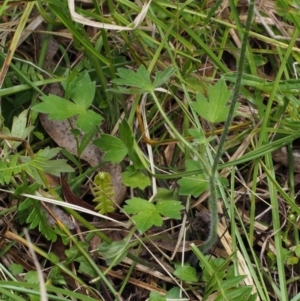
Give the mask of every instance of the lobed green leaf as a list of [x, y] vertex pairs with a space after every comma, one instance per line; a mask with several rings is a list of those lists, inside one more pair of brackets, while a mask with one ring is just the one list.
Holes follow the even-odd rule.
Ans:
[[101, 149], [105, 154], [103, 158], [106, 161], [110, 161], [113, 163], [117, 163], [121, 162], [128, 152], [128, 150], [124, 142], [118, 138], [111, 135], [106, 134], [102, 134], [101, 137], [93, 141], [93, 143]]

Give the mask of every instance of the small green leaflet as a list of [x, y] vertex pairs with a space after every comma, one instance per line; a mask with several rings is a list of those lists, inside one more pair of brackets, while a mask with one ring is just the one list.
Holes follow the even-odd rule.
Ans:
[[181, 217], [180, 211], [185, 208], [181, 205], [181, 203], [177, 201], [158, 201], [156, 205], [156, 208], [161, 215], [169, 217], [175, 219], [180, 219]]
[[149, 212], [141, 212], [134, 216], [132, 218], [135, 223], [137, 228], [141, 235], [143, 233], [152, 227], [153, 225], [158, 226], [162, 226], [162, 223], [163, 221], [161, 217], [158, 212], [154, 209], [152, 210], [147, 211]]
[[120, 123], [119, 128], [119, 134], [120, 138], [124, 143], [127, 147], [129, 152], [133, 152], [134, 140], [134, 139], [131, 128], [130, 127], [127, 120], [125, 119]]
[[102, 121], [103, 121], [103, 117], [100, 115], [91, 110], [88, 110], [83, 113], [79, 115], [76, 122], [76, 126], [81, 129], [86, 133], [88, 133], [97, 126], [101, 125]]
[[64, 250], [66, 251], [64, 252], [67, 258], [66, 263], [68, 264], [72, 262], [82, 254], [80, 252], [78, 246], [81, 248], [83, 249], [87, 249], [89, 247], [88, 243], [81, 241], [80, 242], [79, 240], [78, 245], [79, 246], [74, 245], [68, 249]]
[[88, 73], [84, 73], [84, 76], [79, 80], [74, 88], [71, 92], [70, 98], [80, 107], [81, 107], [85, 110], [89, 108], [94, 98], [96, 86], [95, 88], [95, 82], [92, 82]]
[[160, 293], [153, 291], [151, 291], [149, 297], [149, 301], [167, 301], [167, 298], [166, 297], [161, 295]]
[[156, 201], [160, 201], [179, 200], [178, 190], [172, 190], [164, 188], [158, 188], [154, 200]]
[[[153, 92], [157, 88], [164, 84], [173, 74], [175, 71], [175, 69], [171, 67], [166, 68], [163, 72], [157, 72], [153, 82], [151, 81], [149, 72], [143, 64], [136, 71], [136, 72], [132, 70], [123, 68], [119, 68], [117, 74], [120, 77], [112, 80], [112, 82], [121, 85], [126, 86], [133, 87], [137, 88], [136, 93]], [[126, 92], [126, 90], [122, 89], [122, 93]], [[129, 93], [133, 90], [128, 90]]]
[[185, 265], [184, 266], [180, 266], [176, 267], [176, 269], [173, 274], [179, 278], [181, 280], [189, 282], [196, 282], [198, 281], [198, 277], [196, 271], [193, 267]]
[[[95, 93], [95, 82], [92, 82], [88, 73], [82, 73], [74, 77], [74, 74], [69, 74], [66, 80], [63, 84], [65, 90], [65, 98], [60, 97], [55, 95], [41, 96], [42, 102], [33, 106], [32, 110], [42, 113], [49, 114], [49, 119], [54, 120], [63, 120], [75, 116], [77, 116], [76, 126], [80, 129], [87, 133], [93, 130], [95, 127], [100, 125], [103, 119], [102, 116], [89, 109], [94, 99]], [[69, 98], [73, 100], [72, 102]]]
[[81, 273], [87, 275], [92, 278], [95, 278], [97, 275], [94, 268], [91, 265], [88, 261], [85, 256], [82, 255], [74, 260], [75, 261], [79, 263], [78, 273]]
[[29, 271], [29, 273], [28, 271], [24, 277], [24, 280], [26, 280], [26, 282], [31, 283], [38, 283], [36, 284], [40, 283], [38, 275], [39, 274], [35, 271]]
[[11, 273], [15, 276], [16, 276], [21, 273], [23, 273], [24, 269], [24, 267], [22, 265], [14, 263], [13, 263], [9, 265], [9, 269]]
[[115, 137], [111, 135], [106, 134], [102, 134], [100, 138], [96, 139], [93, 143], [101, 149], [105, 154], [103, 158], [105, 161], [109, 161], [113, 163], [117, 163], [121, 162], [128, 153], [131, 160], [134, 162], [134, 157], [135, 153], [133, 150], [134, 140], [131, 129], [126, 120], [123, 120], [120, 125], [119, 130], [120, 138]]
[[58, 148], [53, 148], [47, 147], [43, 149], [40, 149], [37, 153], [37, 155], [48, 158], [49, 159], [51, 159], [57, 156], [61, 150], [61, 148], [57, 147]]
[[[5, 135], [10, 135], [14, 137], [18, 137], [24, 139], [26, 139], [31, 132], [34, 128], [34, 126], [32, 126], [26, 127], [27, 123], [27, 118], [28, 110], [25, 110], [17, 116], [14, 116], [11, 131], [11, 133], [9, 133], [9, 129], [5, 128], [1, 132]], [[23, 142], [15, 141], [10, 141], [11, 146], [16, 148]]]
[[39, 97], [44, 101], [32, 107], [32, 110], [37, 111], [41, 113], [49, 114], [49, 119], [54, 120], [63, 120], [79, 114], [81, 114], [85, 112], [85, 110], [73, 103], [65, 99], [55, 95], [51, 95], [47, 96], [43, 96]]
[[125, 202], [128, 204], [123, 207], [124, 211], [129, 214], [133, 214], [132, 218], [136, 225], [136, 227], [141, 234], [146, 231], [154, 225], [161, 226], [163, 222], [162, 216], [165, 216], [176, 219], [180, 219], [180, 211], [185, 208], [183, 207], [180, 202], [176, 201], [161, 201], [156, 204], [151, 203], [146, 200], [139, 198], [133, 198]]
[[[199, 175], [193, 176], [184, 177], [178, 181], [179, 186], [180, 186], [179, 190], [179, 194], [182, 195], [191, 195], [195, 197], [197, 197], [202, 193], [207, 190], [208, 186], [208, 183], [207, 178], [204, 173], [200, 173]], [[200, 162], [189, 159], [187, 160], [186, 161], [186, 170], [188, 171], [203, 170], [203, 168]]]
[[175, 70], [175, 69], [171, 67], [167, 67], [164, 71], [160, 72], [156, 72], [153, 84], [154, 88], [154, 89], [160, 87], [174, 74]]
[[129, 214], [135, 214], [132, 218], [132, 219], [135, 223], [138, 230], [141, 234], [148, 230], [150, 228], [154, 225], [159, 226], [161, 226], [163, 221], [159, 213], [158, 213], [154, 204], [142, 199], [138, 198], [133, 198], [131, 199], [126, 201], [127, 205], [124, 206], [124, 211]]
[[300, 255], [300, 246], [298, 245], [294, 248], [293, 252], [294, 251], [295, 254], [299, 259]]
[[123, 158], [127, 155], [128, 151], [128, 149], [123, 141], [118, 138], [111, 135], [106, 134], [102, 134], [101, 137], [93, 141], [93, 143], [101, 149], [105, 154], [103, 158], [105, 161], [109, 161], [113, 163], [117, 163], [121, 162]]
[[[173, 301], [179, 300], [177, 299], [181, 299], [181, 291], [179, 287], [175, 287], [171, 288], [168, 292], [167, 291], [166, 298], [168, 301], [171, 300], [176, 299]], [[185, 300], [187, 301], [187, 299]]]
[[58, 176], [62, 173], [67, 172], [74, 172], [74, 170], [68, 163], [67, 165], [67, 160], [63, 159], [58, 159], [50, 160], [57, 155], [60, 150], [60, 148], [51, 148], [47, 147], [44, 149], [40, 149], [35, 156], [36, 160], [40, 159], [40, 165], [37, 165], [36, 168], [41, 168], [46, 172], [53, 175]]
[[146, 92], [147, 91], [149, 92], [153, 90], [153, 87], [150, 79], [150, 75], [148, 71], [143, 64], [137, 70], [136, 72], [130, 69], [120, 68], [118, 69], [117, 74], [120, 78], [114, 79], [111, 81], [119, 85], [123, 85], [132, 87], [136, 87]]
[[70, 172], [74, 172], [74, 170], [71, 166], [67, 164], [67, 160], [63, 159], [58, 159], [54, 160], [48, 160], [44, 162], [43, 166], [42, 166], [45, 171], [46, 172], [52, 175], [59, 177], [62, 174], [60, 173]]
[[151, 291], [149, 295], [149, 301], [167, 301], [167, 300], [165, 296], [163, 296], [157, 292], [153, 291]]
[[[197, 93], [196, 98], [196, 102], [191, 103], [191, 107], [202, 117], [211, 123], [215, 123], [222, 122], [226, 120], [229, 112], [230, 106], [226, 105], [229, 99], [232, 91], [227, 90], [227, 87], [225, 83], [224, 79], [220, 79], [214, 86], [212, 85], [208, 87], [208, 100], [202, 93]], [[240, 104], [236, 104], [235, 111], [236, 111]]]
[[123, 184], [129, 187], [135, 188], [137, 187], [141, 189], [144, 189], [151, 184], [150, 178], [144, 173], [140, 170], [138, 170], [134, 169], [134, 166], [130, 165], [132, 166], [128, 166], [126, 171], [122, 173]]
[[126, 236], [123, 240], [117, 241], [115, 241], [110, 244], [109, 244], [105, 242], [101, 243], [98, 248], [99, 251], [103, 256], [105, 260], [107, 265], [114, 263], [115, 266], [117, 264], [125, 258], [128, 252], [128, 250], [127, 250], [131, 236], [129, 234], [127, 238]]

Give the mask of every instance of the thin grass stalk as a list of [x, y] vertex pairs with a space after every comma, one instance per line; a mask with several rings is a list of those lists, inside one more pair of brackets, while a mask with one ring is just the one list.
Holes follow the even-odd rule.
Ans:
[[[49, 300], [53, 300], [64, 301], [68, 298], [73, 298], [73, 300], [92, 301], [100, 301], [99, 295], [95, 295], [95, 298], [75, 292], [71, 290], [67, 290], [64, 288], [58, 288], [54, 286], [47, 287]], [[0, 288], [5, 289], [12, 291], [18, 292], [21, 294], [36, 296], [40, 296], [39, 288], [38, 284], [28, 282], [0, 281]], [[20, 300], [13, 297], [12, 300], [17, 301], [23, 301], [28, 300], [28, 298], [24, 299], [19, 296]], [[57, 294], [51, 296], [49, 292]], [[85, 288], [89, 288], [86, 285]], [[61, 297], [58, 296], [61, 295]]]
[[246, 49], [248, 42], [249, 31], [253, 17], [254, 11], [255, 0], [252, 0], [249, 6], [247, 20], [244, 34], [242, 44], [237, 74], [237, 79], [227, 119], [224, 125], [223, 133], [222, 133], [217, 151], [212, 167], [211, 172], [209, 176], [209, 185], [210, 193], [209, 208], [211, 213], [210, 232], [209, 238], [205, 242], [201, 247], [202, 252], [208, 251], [214, 244], [217, 238], [218, 217], [217, 198], [217, 184], [216, 176], [220, 160], [223, 153], [223, 149], [232, 120], [239, 94], [241, 84], [241, 80], [244, 68], [244, 64]]
[[[276, 188], [270, 178], [268, 176], [268, 185], [270, 193], [270, 197], [272, 209], [272, 218], [274, 234], [276, 251], [276, 256], [278, 271], [279, 281], [281, 296], [281, 300], [288, 300], [287, 288], [285, 275], [284, 256], [282, 246], [281, 232], [280, 229], [281, 228], [279, 214], [279, 207]], [[260, 134], [258, 144], [258, 146], [269, 143], [266, 129], [270, 120], [269, 116], [270, 116], [271, 109], [280, 80], [289, 58], [290, 58], [293, 47], [299, 35], [299, 31], [297, 27], [292, 36], [289, 46], [281, 63], [272, 89], [264, 116]], [[265, 156], [266, 165], [270, 171], [272, 178], [275, 178], [272, 159], [271, 154], [267, 153]]]

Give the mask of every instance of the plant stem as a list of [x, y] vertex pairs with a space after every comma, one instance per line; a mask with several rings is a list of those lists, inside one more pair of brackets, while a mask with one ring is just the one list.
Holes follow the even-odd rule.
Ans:
[[[211, 214], [210, 226], [210, 230], [208, 238], [200, 248], [203, 253], [207, 252], [215, 243], [217, 239], [218, 219], [218, 211], [217, 192], [216, 177], [218, 169], [219, 162], [223, 153], [223, 149], [229, 129], [232, 120], [239, 94], [244, 66], [245, 57], [248, 40], [249, 32], [253, 16], [255, 0], [251, 0], [249, 6], [247, 20], [245, 29], [243, 37], [239, 63], [238, 65], [237, 78], [228, 115], [226, 121], [224, 125], [224, 129], [220, 139], [219, 146], [213, 163], [211, 172], [208, 179], [209, 183], [210, 194], [209, 207]], [[193, 254], [189, 260], [189, 261], [194, 267], [198, 261], [197, 257]]]

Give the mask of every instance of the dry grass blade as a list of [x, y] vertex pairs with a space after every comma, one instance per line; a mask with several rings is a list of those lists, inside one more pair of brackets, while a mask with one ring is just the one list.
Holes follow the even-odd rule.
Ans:
[[[109, 217], [90, 210], [81, 207], [76, 205], [71, 204], [41, 196], [42, 195], [32, 195], [24, 193], [20, 195], [26, 197], [30, 198], [48, 203], [55, 205], [64, 207], [76, 210], [77, 211], [88, 214], [98, 217], [106, 219], [116, 223], [126, 228], [128, 228], [131, 226], [128, 224], [126, 224], [116, 220]], [[2, 189], [0, 189], [0, 191], [2, 191], [8, 193], [13, 194], [13, 192], [8, 190]]]
[[135, 26], [131, 27], [133, 26], [121, 26], [110, 24], [99, 22], [94, 21], [87, 19], [83, 17], [79, 14], [75, 12], [75, 0], [68, 0], [68, 4], [71, 16], [74, 21], [84, 25], [87, 25], [92, 27], [105, 29], [109, 30], [124, 31], [129, 31], [134, 30], [139, 27], [139, 26], [143, 21], [146, 15], [152, 0], [149, 0], [149, 2], [144, 4], [141, 10], [141, 11], [134, 20], [132, 24]]
[[13, 38], [11, 42], [4, 62], [2, 68], [0, 72], [0, 89], [1, 89], [11, 61], [13, 57], [18, 44], [30, 14], [34, 6], [34, 2], [26, 3], [26, 7], [18, 25]]
[[28, 245], [29, 251], [31, 255], [37, 271], [38, 275], [40, 289], [40, 293], [41, 295], [40, 301], [48, 301], [47, 293], [44, 279], [40, 264], [34, 251], [32, 242], [31, 241], [30, 236], [27, 229], [24, 229], [25, 236], [27, 241], [28, 241]]

